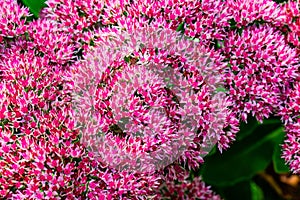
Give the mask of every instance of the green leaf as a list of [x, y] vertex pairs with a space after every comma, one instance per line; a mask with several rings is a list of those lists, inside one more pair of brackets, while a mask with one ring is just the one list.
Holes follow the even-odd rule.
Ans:
[[263, 125], [272, 124], [278, 124], [276, 125], [282, 124], [281, 120], [277, 118], [269, 118], [271, 119], [267, 119], [263, 120], [263, 124], [262, 122]]
[[280, 174], [283, 173], [289, 173], [290, 171], [289, 167], [285, 164], [285, 162], [283, 158], [281, 158], [281, 146], [279, 145], [278, 144], [275, 148], [272, 158], [275, 172]]
[[123, 13], [127, 18], [128, 14], [125, 10]]
[[264, 194], [261, 188], [254, 182], [250, 182], [251, 191], [252, 195], [252, 200], [264, 200]]
[[46, 3], [45, 5], [46, 0], [21, 0], [24, 5], [28, 7], [35, 17], [38, 18], [39, 16], [39, 14], [42, 8], [46, 7]]
[[229, 20], [230, 28], [232, 28], [232, 29], [236, 28], [237, 21], [236, 23], [235, 20], [233, 18]]
[[206, 156], [210, 156], [218, 152], [218, 149], [216, 144]]
[[125, 56], [124, 59], [125, 62], [128, 63], [130, 62], [130, 57]]
[[178, 32], [182, 32], [183, 34], [184, 30], [184, 22], [183, 22], [180, 24], [179, 25], [176, 30]]
[[216, 92], [222, 92], [226, 93], [228, 91], [226, 89], [222, 87], [218, 87], [217, 89], [216, 87]]
[[240, 199], [247, 200], [252, 200], [251, 195], [252, 195], [251, 191], [250, 182], [248, 181], [244, 181], [235, 184], [231, 186], [223, 187], [219, 187], [213, 188], [217, 193], [221, 195], [224, 199], [229, 200], [242, 200]]
[[284, 199], [282, 198], [266, 179], [261, 176], [255, 176], [253, 179], [256, 185], [263, 191], [264, 195], [264, 200], [287, 200], [286, 198]]
[[[270, 128], [275, 127], [275, 128], [280, 126], [281, 124], [281, 123], [280, 119], [276, 118], [272, 118], [266, 119], [262, 122], [264, 123], [260, 123], [253, 117], [249, 117], [247, 121], [249, 122], [245, 123], [241, 123], [240, 128], [240, 130], [238, 134], [237, 135], [237, 140], [241, 140], [247, 136], [255, 132], [253, 131], [259, 128], [259, 130], [263, 131], [263, 129], [265, 129], [266, 125], [271, 125], [267, 127]], [[268, 132], [268, 130], [266, 130], [264, 131]]]
[[242, 200], [240, 199], [247, 200], [263, 200], [264, 198], [264, 194], [262, 190], [255, 182], [251, 181], [241, 181], [243, 182], [239, 182], [231, 186], [223, 187], [214, 187], [213, 189], [225, 199], [228, 200]]
[[239, 182], [248, 180], [252, 178], [257, 172], [262, 171], [266, 168], [271, 161], [273, 153], [275, 146], [279, 144], [284, 135], [282, 126], [278, 127], [274, 130], [274, 126], [271, 125], [273, 131], [269, 133], [270, 125], [264, 125], [266, 126], [260, 126], [255, 130], [255, 134], [252, 134], [246, 137], [242, 140], [232, 144], [230, 149], [226, 151], [222, 154], [218, 152], [218, 153], [212, 155], [205, 158], [205, 161], [202, 167], [201, 172], [204, 181], [209, 184], [215, 186], [226, 186], [233, 185]]
[[239, 141], [243, 139], [248, 136], [254, 132], [254, 130], [256, 130], [259, 125], [257, 121], [254, 117], [250, 117], [249, 119], [248, 117], [247, 123], [243, 122], [240, 125], [240, 130], [237, 135], [236, 139]]

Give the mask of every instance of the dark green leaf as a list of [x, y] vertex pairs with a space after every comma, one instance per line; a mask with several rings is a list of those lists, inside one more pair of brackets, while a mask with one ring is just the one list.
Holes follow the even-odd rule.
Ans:
[[[253, 180], [259, 188], [263, 191], [264, 195], [264, 200], [284, 200], [276, 191], [270, 184], [266, 179], [261, 176], [255, 176], [253, 179]], [[287, 200], [286, 198], [285, 200]]]
[[23, 4], [28, 7], [35, 17], [38, 18], [39, 16], [39, 14], [42, 8], [46, 7], [46, 3], [45, 5], [46, 0], [22, 0]]
[[218, 149], [216, 144], [206, 156], [210, 156], [218, 152]]
[[[237, 140], [241, 140], [247, 136], [253, 133], [256, 133], [253, 131], [259, 128], [262, 132], [264, 128], [265, 127], [269, 128], [268, 129], [273, 127], [275, 128], [280, 126], [281, 124], [281, 123], [280, 119], [274, 118], [267, 119], [262, 122], [264, 123], [260, 123], [253, 117], [249, 117], [247, 123], [241, 123], [240, 128], [240, 130], [238, 134], [237, 135]], [[269, 130], [265, 130], [266, 132]], [[268, 126], [268, 127], [266, 126], [267, 124]]]
[[290, 172], [289, 168], [285, 163], [284, 159], [282, 158], [281, 157], [281, 153], [282, 155], [281, 149], [282, 149], [280, 145], [277, 145], [275, 148], [272, 159], [273, 159], [273, 163], [275, 172], [280, 174], [281, 173], [288, 173]]
[[251, 195], [251, 190], [250, 183], [248, 182], [242, 182], [235, 184], [236, 185], [230, 187], [226, 187], [223, 192], [223, 197], [224, 195], [225, 199], [232, 200], [241, 200], [239, 199], [248, 200], [252, 200]]
[[264, 200], [264, 194], [261, 188], [254, 182], [250, 182], [251, 191], [252, 195], [252, 200]]
[[237, 135], [236, 139], [239, 141], [243, 139], [248, 136], [256, 130], [259, 125], [256, 119], [252, 117], [250, 117], [247, 122], [248, 123], [244, 123], [244, 122], [240, 124], [240, 130], [238, 134]]
[[242, 181], [231, 186], [223, 187], [217, 187], [213, 188], [217, 193], [221, 195], [224, 199], [229, 200], [242, 200], [240, 199], [247, 200], [263, 200], [263, 193], [259, 187], [254, 182], [250, 181]]
[[123, 13], [127, 18], [128, 14], [125, 10]]
[[222, 87], [218, 87], [217, 89], [216, 87], [216, 92], [224, 92], [224, 93], [228, 91], [226, 89]]
[[183, 34], [184, 30], [184, 22], [183, 22], [177, 27], [176, 31], [178, 32], [182, 32]]
[[230, 149], [223, 153], [224, 154], [217, 153], [210, 156], [206, 157], [201, 172], [204, 181], [211, 185], [218, 186], [227, 186], [232, 185], [239, 182], [251, 179], [256, 173], [265, 169], [271, 161], [273, 153], [275, 146], [279, 144], [283, 136], [283, 128], [281, 127], [276, 129], [270, 133], [266, 134], [265, 131], [268, 130], [269, 125], [264, 127], [263, 130], [261, 126], [257, 128], [255, 134], [252, 134], [240, 141], [233, 144]]

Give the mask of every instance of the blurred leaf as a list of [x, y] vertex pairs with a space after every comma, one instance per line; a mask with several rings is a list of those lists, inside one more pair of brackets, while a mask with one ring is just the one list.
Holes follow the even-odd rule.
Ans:
[[217, 192], [219, 194], [226, 200], [242, 200], [240, 199], [247, 200], [254, 200], [251, 198], [252, 196], [251, 186], [249, 181], [244, 181], [235, 184], [231, 186], [225, 187], [216, 187], [212, 189]]
[[211, 150], [206, 156], [210, 156], [218, 152], [217, 144], [215, 145], [214, 146]]
[[243, 122], [240, 125], [240, 130], [238, 134], [237, 135], [236, 139], [239, 141], [251, 134], [259, 125], [259, 124], [255, 118], [254, 117], [250, 117], [249, 119], [248, 117], [248, 121], [247, 123]]
[[281, 125], [282, 124], [280, 120], [281, 119], [273, 118], [267, 119], [262, 122], [264, 123], [260, 123], [253, 117], [249, 117], [247, 123], [244, 123], [244, 122], [240, 124], [240, 130], [238, 134], [237, 135], [237, 140], [241, 140], [247, 136], [251, 134], [259, 127], [263, 127], [267, 125], [274, 125], [274, 127], [277, 127]]
[[289, 173], [290, 171], [289, 167], [285, 164], [285, 162], [283, 158], [281, 158], [282, 151], [280, 150], [282, 149], [280, 145], [277, 145], [275, 148], [272, 159], [273, 159], [273, 163], [275, 172], [279, 174], [285, 173]]
[[264, 200], [264, 194], [261, 188], [254, 182], [250, 182], [251, 192], [252, 196], [252, 200]]
[[178, 32], [179, 32], [183, 33], [184, 31], [184, 22], [183, 22], [180, 24], [179, 25], [176, 30]]
[[263, 124], [262, 122], [263, 125], [271, 124], [275, 124], [279, 125], [282, 124], [281, 120], [277, 118], [269, 118], [271, 119], [267, 119], [263, 120]]
[[46, 3], [45, 5], [46, 0], [21, 0], [25, 6], [27, 6], [36, 18], [40, 17], [39, 16], [39, 14], [42, 8], [46, 7]]
[[261, 176], [255, 176], [253, 179], [253, 180], [259, 187], [263, 192], [264, 194], [264, 200], [282, 200], [284, 199], [280, 196], [278, 194], [275, 189], [271, 186], [269, 182]]
[[205, 161], [201, 170], [201, 173], [205, 182], [214, 186], [226, 186], [233, 185], [239, 182], [251, 179], [256, 173], [265, 169], [271, 161], [273, 153], [275, 146], [279, 144], [284, 136], [282, 127], [274, 129], [274, 124], [269, 125], [261, 125], [255, 130], [255, 134], [251, 134], [242, 140], [232, 144], [230, 149], [221, 154], [219, 152], [205, 158]]
[[[283, 158], [281, 158], [282, 151], [281, 151], [282, 149], [280, 144], [282, 144], [284, 141], [284, 136], [283, 136], [280, 142], [281, 143], [277, 145], [276, 144], [275, 148], [272, 158], [275, 172], [280, 174], [282, 173], [286, 173], [290, 172], [290, 171], [289, 167], [285, 164], [285, 162]], [[270, 124], [272, 121], [267, 122]]]
[[224, 93], [228, 91], [223, 87], [218, 87], [217, 89], [216, 87], [216, 92], [224, 92]]
[[239, 182], [231, 186], [223, 187], [214, 187], [213, 190], [217, 192], [219, 194], [226, 200], [242, 200], [240, 199], [247, 200], [263, 200], [264, 198], [264, 194], [262, 190], [255, 182], [251, 181], [241, 181], [243, 182]]

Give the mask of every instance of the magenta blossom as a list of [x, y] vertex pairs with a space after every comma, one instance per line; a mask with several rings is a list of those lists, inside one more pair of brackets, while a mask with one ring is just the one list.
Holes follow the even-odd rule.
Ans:
[[4, 0], [0, 2], [0, 14], [1, 12], [0, 21], [0, 42], [5, 38], [12, 38], [25, 33], [27, 25], [26, 24], [26, 18], [32, 15], [30, 14], [29, 13], [29, 9], [24, 7], [20, 7], [15, 0]]
[[286, 44], [284, 36], [279, 32], [268, 26], [260, 27], [251, 27], [244, 29], [240, 37], [236, 32], [231, 32], [228, 39], [224, 43], [224, 53], [227, 59], [228, 67], [224, 72], [224, 79], [226, 82], [229, 92], [230, 98], [235, 104], [233, 108], [232, 108], [234, 112], [238, 113], [242, 120], [246, 121], [247, 117], [250, 113], [260, 121], [277, 112], [278, 107], [281, 103], [281, 95], [285, 87], [298, 76], [299, 60], [297, 56], [297, 52]]
[[[217, 86], [222, 86], [216, 70], [204, 53], [200, 54], [206, 50], [196, 46], [194, 42], [179, 38], [178, 34], [169, 29], [156, 29], [143, 27], [129, 32], [122, 31], [104, 32], [107, 38], [102, 39], [102, 44], [85, 57], [86, 61], [75, 75], [75, 90], [78, 100], [75, 108], [78, 112], [77, 120], [82, 129], [82, 141], [89, 147], [98, 154], [101, 160], [118, 169], [130, 169], [146, 171], [165, 166], [179, 158], [191, 168], [198, 168], [203, 156], [207, 153], [214, 144], [218, 141], [220, 150], [227, 147], [238, 130], [237, 126], [238, 122], [227, 108], [230, 104], [225, 96], [216, 92]], [[229, 127], [229, 132], [222, 132], [225, 127]], [[213, 51], [206, 53], [213, 55]]]

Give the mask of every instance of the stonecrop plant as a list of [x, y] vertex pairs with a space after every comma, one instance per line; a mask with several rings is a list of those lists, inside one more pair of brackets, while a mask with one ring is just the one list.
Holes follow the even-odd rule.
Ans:
[[[0, 5], [0, 199], [96, 199], [204, 199], [267, 199], [266, 193], [254, 177], [272, 166], [277, 173], [288, 173], [299, 174], [300, 170], [300, 22], [299, 2], [291, 0], [281, 3], [269, 0], [81, 0], [21, 0], [1, 0]], [[282, 198], [286, 197], [277, 186], [275, 193]]]

